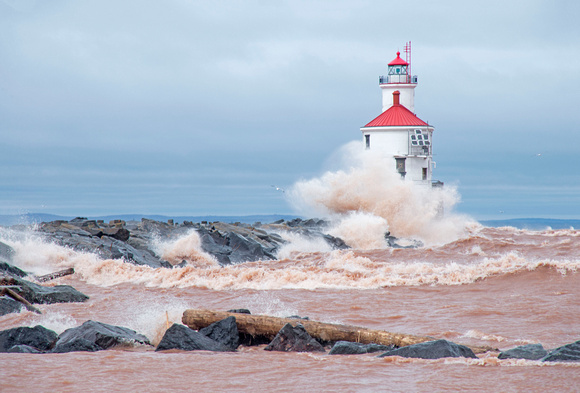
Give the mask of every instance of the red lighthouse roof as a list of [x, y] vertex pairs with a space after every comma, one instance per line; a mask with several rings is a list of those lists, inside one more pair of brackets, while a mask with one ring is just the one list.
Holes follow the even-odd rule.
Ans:
[[388, 64], [388, 66], [405, 65], [409, 65], [409, 63], [408, 63], [400, 57], [400, 53], [398, 50], [397, 55], [397, 57], [392, 61]]
[[393, 94], [393, 105], [377, 117], [363, 127], [376, 127], [399, 126], [428, 126], [428, 124], [416, 116], [408, 109], [399, 103], [399, 91], [395, 91]]

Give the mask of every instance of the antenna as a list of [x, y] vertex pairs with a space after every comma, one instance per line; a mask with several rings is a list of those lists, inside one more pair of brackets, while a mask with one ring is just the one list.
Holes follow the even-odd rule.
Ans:
[[412, 75], [411, 70], [411, 41], [410, 41], [405, 44], [404, 50], [405, 54], [405, 60], [408, 64], [407, 71], [407, 83], [411, 82]]

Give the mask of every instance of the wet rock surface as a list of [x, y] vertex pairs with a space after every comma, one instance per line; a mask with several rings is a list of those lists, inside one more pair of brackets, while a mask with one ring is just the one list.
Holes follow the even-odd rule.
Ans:
[[450, 357], [455, 357], [478, 358], [471, 349], [465, 346], [456, 344], [446, 340], [436, 340], [407, 346], [388, 351], [378, 356], [379, 357], [394, 356], [399, 356], [407, 358], [436, 359]]
[[122, 259], [129, 263], [157, 268], [163, 267], [168, 268], [177, 267], [162, 259], [151, 245], [157, 240], [165, 241], [174, 240], [192, 231], [196, 231], [200, 237], [202, 250], [211, 255], [223, 266], [250, 261], [267, 260], [275, 260], [278, 249], [288, 242], [280, 235], [286, 232], [314, 239], [321, 238], [333, 249], [344, 249], [349, 248], [342, 239], [323, 233], [328, 226], [327, 221], [314, 219], [307, 220], [297, 219], [288, 221], [280, 220], [270, 224], [256, 223], [252, 225], [241, 223], [230, 224], [221, 222], [208, 223], [204, 222], [199, 223], [185, 222], [181, 224], [167, 223], [146, 219], [136, 222], [127, 223], [121, 220], [113, 220], [108, 223], [79, 217], [69, 221], [59, 220], [40, 224], [39, 230], [48, 240], [77, 251], [93, 253], [104, 259]]
[[515, 359], [538, 360], [548, 355], [548, 353], [541, 344], [530, 344], [517, 347], [501, 352], [498, 356], [499, 359]]
[[325, 352], [324, 347], [309, 334], [301, 324], [294, 327], [288, 323], [281, 329], [269, 345], [264, 349], [270, 351], [295, 352]]
[[78, 327], [68, 329], [59, 336], [52, 352], [59, 353], [78, 351], [94, 351], [105, 350], [119, 345], [150, 344], [148, 338], [130, 329], [89, 320]]
[[200, 333], [215, 341], [224, 345], [234, 350], [238, 348], [239, 344], [239, 334], [236, 323], [235, 317], [231, 316], [199, 330]]
[[580, 341], [576, 341], [576, 342], [562, 346], [551, 351], [548, 355], [541, 359], [544, 362], [551, 362], [555, 361], [562, 362], [580, 362]]
[[232, 348], [213, 340], [207, 336], [188, 327], [180, 324], [173, 324], [165, 333], [156, 350], [157, 351], [176, 349], [186, 351], [203, 350], [223, 352], [234, 351]]
[[0, 281], [3, 285], [14, 285], [19, 287], [13, 290], [30, 303], [37, 304], [70, 303], [71, 302], [83, 302], [89, 299], [88, 296], [80, 292], [71, 286], [67, 285], [58, 285], [49, 287], [39, 285], [29, 281], [19, 278], [2, 278]]
[[390, 346], [377, 344], [366, 344], [343, 341], [340, 341], [335, 343], [329, 353], [331, 355], [338, 355], [363, 354], [368, 353], [383, 352], [395, 349], [396, 347], [393, 345]]
[[53, 331], [45, 328], [42, 326], [38, 325], [34, 327], [18, 327], [6, 330], [0, 332], [0, 352], [18, 352], [18, 350], [10, 351], [13, 347], [22, 345], [30, 347], [38, 351], [46, 351], [52, 348], [57, 339], [57, 334]]
[[6, 315], [7, 314], [20, 312], [24, 307], [22, 303], [18, 302], [10, 297], [6, 296], [1, 296], [0, 299], [0, 316]]

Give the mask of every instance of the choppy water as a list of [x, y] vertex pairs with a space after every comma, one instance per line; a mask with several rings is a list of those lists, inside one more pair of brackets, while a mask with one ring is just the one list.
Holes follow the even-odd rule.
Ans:
[[[189, 260], [188, 266], [171, 270], [136, 266], [114, 260], [101, 260], [93, 255], [77, 253], [40, 240], [35, 234], [17, 235], [7, 229], [0, 232], [0, 240], [16, 248], [15, 265], [38, 274], [73, 266], [78, 274], [56, 280], [52, 284], [69, 284], [91, 297], [87, 303], [41, 305], [42, 315], [25, 312], [0, 317], [0, 329], [40, 324], [59, 333], [90, 319], [131, 328], [158, 342], [170, 322], [179, 322], [186, 308], [216, 309], [249, 308], [254, 313], [282, 316], [297, 314], [316, 320], [436, 337], [472, 345], [488, 345], [501, 349], [529, 343], [541, 343], [547, 348], [554, 348], [580, 339], [580, 231], [571, 229], [534, 231], [471, 225], [456, 241], [417, 249], [354, 249], [343, 251], [313, 251], [303, 245], [286, 250], [280, 261], [256, 261], [222, 268], [201, 252], [193, 234], [159, 247], [165, 254]], [[415, 360], [396, 358], [379, 359], [372, 355], [334, 356], [319, 354], [273, 353], [254, 347], [241, 349], [238, 353], [156, 353], [146, 348], [122, 349], [91, 353], [45, 354], [0, 354], [2, 391], [165, 391], [169, 390], [238, 391], [385, 391], [577, 391], [580, 381], [580, 364], [565, 363], [545, 364], [533, 361], [501, 360], [490, 354], [474, 359]]]

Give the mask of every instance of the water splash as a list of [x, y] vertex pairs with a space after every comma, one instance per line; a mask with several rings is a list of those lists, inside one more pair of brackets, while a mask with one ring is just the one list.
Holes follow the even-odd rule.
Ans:
[[[463, 235], [466, 225], [473, 220], [452, 213], [453, 207], [460, 199], [455, 187], [435, 188], [404, 180], [393, 170], [385, 169], [395, 167], [390, 160], [373, 151], [365, 151], [359, 142], [351, 142], [342, 148], [343, 161], [345, 169], [327, 172], [318, 178], [297, 182], [287, 193], [290, 202], [302, 215], [332, 217], [340, 221], [346, 219], [352, 224], [356, 219], [367, 220], [369, 215], [383, 218], [394, 236], [417, 238], [429, 244], [442, 244], [456, 239]], [[345, 242], [357, 244], [363, 234], [358, 233], [357, 238], [344, 238]], [[376, 239], [374, 226], [366, 233]], [[443, 206], [445, 210], [444, 218], [440, 213]], [[360, 223], [362, 229], [365, 223]]]

